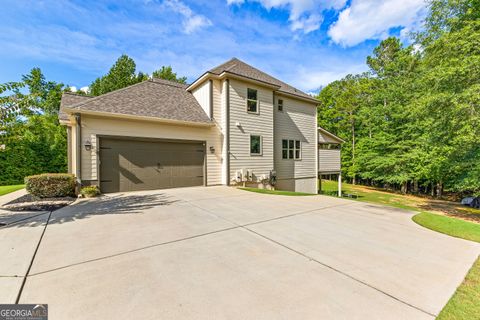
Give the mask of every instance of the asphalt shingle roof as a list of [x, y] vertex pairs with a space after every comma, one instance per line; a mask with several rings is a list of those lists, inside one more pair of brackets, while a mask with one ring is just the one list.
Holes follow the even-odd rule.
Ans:
[[230, 73], [241, 76], [271, 84], [279, 87], [278, 91], [283, 92], [312, 100], [316, 100], [313, 97], [305, 93], [300, 90], [293, 87], [255, 68], [236, 58], [232, 58], [232, 59], [210, 70], [209, 72], [214, 74], [219, 75], [224, 72]]
[[92, 98], [91, 96], [86, 96], [68, 92], [64, 92], [62, 96], [61, 101], [59, 113], [59, 119], [62, 120], [68, 120], [68, 114], [62, 108], [66, 107], [86, 101]]
[[81, 111], [93, 111], [117, 114], [141, 116], [171, 120], [204, 123], [211, 123], [211, 121], [197, 101], [191, 93], [185, 90], [187, 86], [174, 82], [155, 78], [99, 96], [90, 98], [68, 106], [69, 108]]

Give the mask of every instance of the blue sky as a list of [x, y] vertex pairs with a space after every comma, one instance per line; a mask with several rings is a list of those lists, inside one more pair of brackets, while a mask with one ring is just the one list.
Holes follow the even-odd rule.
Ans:
[[179, 75], [186, 75], [190, 82], [207, 70], [234, 56], [305, 91], [316, 91], [320, 87], [349, 73], [358, 73], [366, 70], [365, 59], [381, 39], [393, 34], [408, 42], [407, 33], [418, 28], [425, 14], [425, 4], [423, 0], [206, 0], [96, 0], [70, 1], [66, 0], [44, 1], [4, 0], [0, 14], [0, 82], [16, 81], [33, 67], [40, 67], [48, 79], [64, 83], [78, 88], [88, 86], [96, 77], [105, 74], [118, 57], [125, 52], [137, 62], [137, 70], [150, 73], [163, 65], [171, 65]]

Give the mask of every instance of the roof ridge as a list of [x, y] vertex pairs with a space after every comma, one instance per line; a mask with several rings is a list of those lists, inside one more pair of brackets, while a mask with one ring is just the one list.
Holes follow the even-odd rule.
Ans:
[[76, 92], [63, 91], [62, 94], [67, 94], [81, 97], [90, 98], [94, 98], [94, 96], [92, 96], [85, 94], [86, 95], [75, 93]]
[[[187, 84], [183, 84], [175, 81], [163, 79], [161, 78], [152, 77], [152, 79], [147, 80], [157, 84], [170, 86], [183, 89], [185, 89], [189, 86]], [[154, 81], [156, 80], [162, 80], [160, 81]]]
[[87, 101], [84, 101], [68, 106], [68, 108], [77, 108], [92, 101], [97, 100], [104, 97], [109, 96], [116, 93], [124, 91], [137, 86], [149, 82], [147, 81], [149, 80], [145, 81], [146, 80], [139, 82], [129, 86], [114, 90], [98, 96], [95, 96], [91, 97], [91, 99]]

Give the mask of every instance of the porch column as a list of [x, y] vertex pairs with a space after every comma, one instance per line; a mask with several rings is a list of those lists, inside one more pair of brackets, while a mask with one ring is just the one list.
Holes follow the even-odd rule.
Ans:
[[342, 195], [342, 180], [341, 171], [338, 175], [338, 196], [341, 197]]

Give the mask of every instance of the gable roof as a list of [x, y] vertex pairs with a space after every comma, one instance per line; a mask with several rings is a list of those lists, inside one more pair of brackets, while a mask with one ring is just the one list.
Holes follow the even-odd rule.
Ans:
[[272, 85], [277, 86], [279, 92], [282, 92], [310, 100], [313, 102], [319, 102], [311, 96], [292, 86], [267, 74], [264, 72], [259, 70], [236, 58], [232, 58], [232, 59], [208, 71], [210, 73], [217, 75], [224, 73], [224, 72], [262, 82]]
[[64, 107], [66, 107], [72, 112], [79, 111], [77, 112], [107, 113], [121, 115], [127, 115], [169, 120], [205, 124], [211, 124], [211, 121], [197, 101], [191, 93], [185, 90], [187, 86], [174, 82], [155, 78], [98, 96], [83, 100]]
[[81, 95], [70, 92], [65, 92], [62, 94], [59, 113], [59, 120], [65, 120], [65, 121], [69, 120], [68, 114], [65, 112], [64, 108], [75, 104], [83, 102], [92, 98], [93, 97], [89, 96]]
[[[321, 127], [317, 127], [318, 131], [332, 139], [336, 142], [341, 143], [345, 143], [345, 140], [344, 140], [330, 132]], [[319, 143], [323, 143], [321, 142], [319, 141]]]

